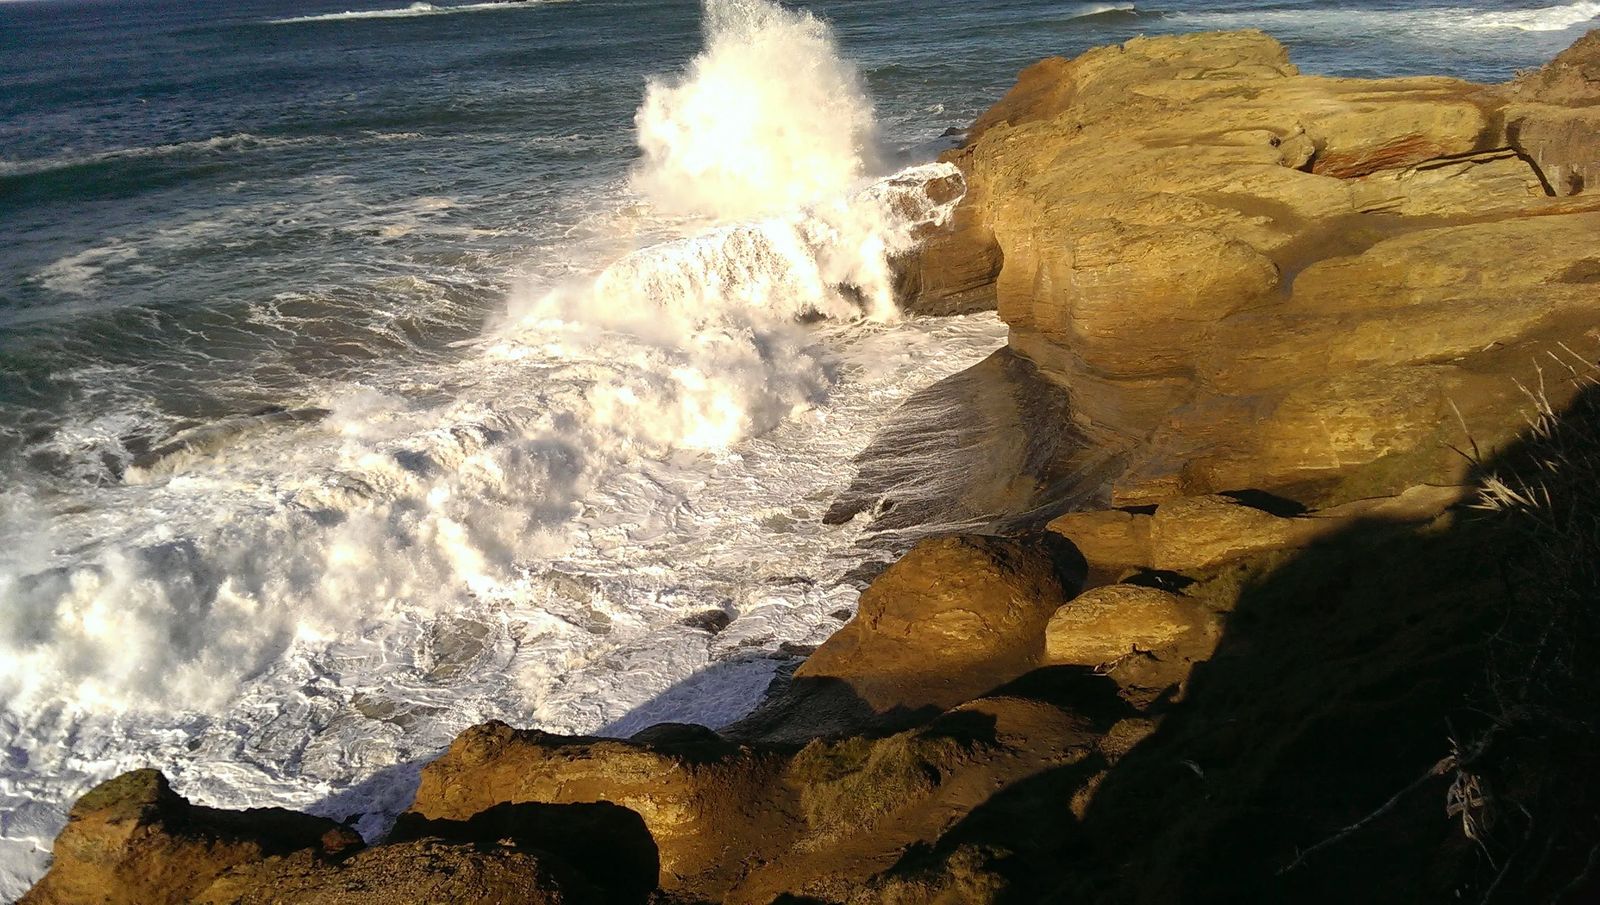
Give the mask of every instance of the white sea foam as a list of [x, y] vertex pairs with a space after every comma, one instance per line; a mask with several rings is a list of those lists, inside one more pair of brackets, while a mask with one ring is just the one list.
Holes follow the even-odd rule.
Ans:
[[[1004, 340], [992, 316], [894, 325], [885, 257], [949, 214], [953, 168], [934, 164], [871, 182], [859, 157], [811, 170], [783, 139], [745, 149], [778, 157], [762, 180], [795, 173], [803, 192], [757, 180], [769, 206], [788, 196], [807, 204], [748, 222], [695, 223], [684, 236], [634, 251], [558, 285], [530, 284], [512, 296], [506, 317], [449, 361], [401, 362], [352, 382], [326, 382], [293, 403], [327, 415], [296, 420], [238, 418], [188, 431], [113, 486], [86, 486], [69, 495], [8, 485], [0, 499], [0, 563], [0, 891], [11, 896], [35, 876], [68, 802], [98, 780], [133, 766], [161, 766], [184, 794], [220, 806], [283, 804], [359, 820], [363, 832], [378, 833], [414, 790], [416, 767], [466, 725], [493, 717], [557, 731], [628, 733], [661, 718], [724, 724], [750, 707], [772, 674], [781, 642], [818, 643], [854, 605], [857, 525], [824, 526], [820, 518], [883, 414], [915, 388], [980, 359]], [[781, 45], [772, 27], [819, 53], [833, 45], [815, 20], [740, 3], [766, 26], [740, 34]], [[612, 210], [620, 242], [685, 226]], [[725, 180], [709, 179], [695, 211], [728, 214]], [[733, 619], [715, 636], [684, 620], [715, 608]], [[101, 444], [124, 430], [111, 423], [59, 441]], [[861, 122], [844, 121], [833, 154], [862, 141]], [[831, 325], [800, 327], [797, 314], [833, 316]], [[704, 95], [693, 71], [672, 90]], [[849, 71], [837, 58], [817, 60], [825, 72]], [[282, 330], [314, 327], [283, 315]], [[417, 216], [443, 203], [421, 198]]]
[[65, 294], [83, 296], [89, 295], [98, 285], [100, 277], [108, 269], [126, 265], [138, 258], [138, 249], [117, 241], [65, 256], [42, 268], [30, 278], [46, 289]]
[[425, 2], [415, 2], [406, 7], [358, 11], [349, 11], [267, 20], [272, 24], [289, 24], [370, 19], [406, 18], [422, 16], [523, 8], [548, 2], [553, 0], [511, 0], [511, 2], [486, 2], [451, 5], [436, 5]]
[[1515, 29], [1527, 31], [1564, 31], [1600, 17], [1600, 3], [1595, 0], [1581, 0], [1570, 4], [1523, 10], [1483, 13], [1470, 17], [1468, 25], [1477, 28], [1502, 29]]

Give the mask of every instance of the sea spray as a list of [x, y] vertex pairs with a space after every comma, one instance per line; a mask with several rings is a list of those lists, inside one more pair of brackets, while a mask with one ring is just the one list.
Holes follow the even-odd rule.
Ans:
[[665, 211], [722, 218], [745, 218], [792, 210], [839, 194], [870, 168], [875, 132], [873, 113], [853, 66], [842, 58], [826, 25], [807, 12], [787, 10], [767, 0], [704, 0], [705, 48], [679, 77], [652, 80], [636, 117], [639, 144], [645, 157], [633, 175], [633, 185]]

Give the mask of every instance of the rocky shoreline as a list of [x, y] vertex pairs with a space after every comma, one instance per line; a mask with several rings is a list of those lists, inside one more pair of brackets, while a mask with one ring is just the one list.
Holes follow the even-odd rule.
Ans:
[[[626, 740], [564, 737], [492, 723], [469, 729], [424, 770], [415, 801], [386, 842], [369, 845], [336, 822], [278, 809], [229, 812], [188, 804], [152, 769], [123, 774], [82, 797], [57, 841], [53, 865], [23, 903], [311, 902], [766, 903], [1289, 902], [1587, 902], [1600, 898], [1600, 668], [1591, 665], [1600, 627], [1600, 393], [1594, 390], [1600, 299], [1600, 32], [1592, 32], [1543, 69], [1492, 87], [1443, 78], [1367, 80], [1301, 76], [1271, 37], [1243, 31], [1134, 41], [1032, 66], [949, 155], [968, 187], [954, 221], [899, 267], [906, 307], [927, 314], [997, 306], [1011, 340], [992, 360], [927, 390], [862, 456], [861, 478], [829, 515], [897, 526], [931, 519], [973, 525], [972, 533], [926, 539], [870, 582], [853, 619], [772, 690], [759, 711], [727, 729], [659, 725]], [[901, 464], [911, 452], [947, 472], [921, 475]]]

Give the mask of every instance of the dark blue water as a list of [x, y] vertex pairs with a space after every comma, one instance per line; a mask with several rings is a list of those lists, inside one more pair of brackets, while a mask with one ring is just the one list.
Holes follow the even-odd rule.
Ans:
[[[632, 124], [652, 76], [682, 72], [704, 44], [697, 0], [568, 0], [408, 6], [403, 0], [0, 0], [0, 899], [18, 894], [38, 873], [72, 796], [120, 769], [156, 764], [199, 800], [226, 805], [287, 804], [380, 822], [407, 802], [406, 777], [350, 792], [352, 782], [433, 752], [466, 722], [493, 717], [564, 731], [622, 730], [647, 718], [730, 720], [765, 686], [780, 642], [823, 638], [853, 600], [851, 527], [822, 526], [821, 513], [880, 414], [911, 389], [981, 357], [1004, 335], [992, 320], [802, 328], [710, 293], [656, 309], [625, 292], [562, 293], [637, 248], [647, 274], [680, 264], [700, 278], [730, 272], [720, 245], [659, 245], [693, 228], [660, 213], [627, 182], [639, 158]], [[945, 130], [966, 125], [1036, 59], [1148, 34], [1259, 26], [1282, 39], [1305, 71], [1366, 76], [1435, 72], [1494, 82], [1548, 58], [1593, 24], [1600, 2], [1159, 0], [1131, 3], [832, 0], [799, 4], [827, 22], [877, 113], [877, 159], [900, 164], [933, 154]], [[712, 606], [734, 618], [716, 639], [683, 624]], [[781, 83], [791, 62], [752, 69], [750, 79]]]

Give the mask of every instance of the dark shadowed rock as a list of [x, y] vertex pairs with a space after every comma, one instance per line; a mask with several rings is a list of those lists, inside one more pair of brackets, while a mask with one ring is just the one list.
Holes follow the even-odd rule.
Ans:
[[1074, 416], [1070, 391], [1041, 375], [1033, 363], [1009, 349], [1002, 349], [979, 364], [914, 394], [890, 418], [856, 460], [857, 475], [824, 516], [827, 523], [839, 523], [870, 516], [874, 531], [893, 535], [900, 530], [937, 528], [1001, 534], [1036, 528], [1066, 509], [1107, 501], [1104, 486], [1121, 466], [1119, 438], [1083, 430]]
[[243, 865], [222, 876], [193, 901], [196, 905], [431, 905], [460, 902], [489, 903], [508, 905], [606, 905], [618, 901], [639, 902], [643, 899], [608, 900], [564, 863], [504, 844], [454, 843], [433, 838], [374, 846], [336, 864], [304, 854], [271, 859], [261, 864]]

